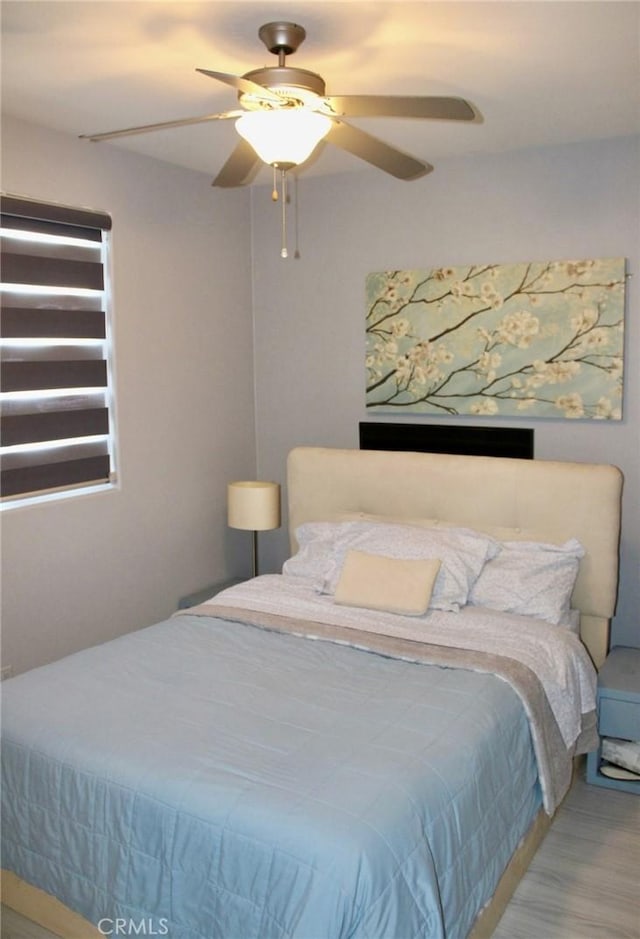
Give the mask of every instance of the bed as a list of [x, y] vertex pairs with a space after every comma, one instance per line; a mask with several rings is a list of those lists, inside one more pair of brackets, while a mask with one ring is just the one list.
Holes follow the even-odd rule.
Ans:
[[[595, 670], [606, 654], [617, 585], [621, 474], [612, 466], [433, 454], [298, 448], [288, 456], [290, 555], [282, 574], [257, 577], [158, 624], [3, 682], [3, 901], [63, 936], [166, 935], [179, 939], [445, 939], [489, 936], [568, 788], [575, 756], [595, 747]], [[550, 590], [539, 587], [558, 572], [569, 595], [549, 610]], [[534, 569], [541, 577], [527, 594], [528, 577]]]

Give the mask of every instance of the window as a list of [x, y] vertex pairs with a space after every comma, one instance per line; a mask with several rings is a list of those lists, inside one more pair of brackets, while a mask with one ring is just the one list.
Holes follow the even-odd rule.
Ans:
[[1, 243], [2, 285], [0, 397], [2, 408], [0, 422], [1, 448], [0, 487], [3, 507], [96, 485], [102, 488], [115, 482], [107, 269], [111, 219], [106, 214], [3, 195], [1, 201]]

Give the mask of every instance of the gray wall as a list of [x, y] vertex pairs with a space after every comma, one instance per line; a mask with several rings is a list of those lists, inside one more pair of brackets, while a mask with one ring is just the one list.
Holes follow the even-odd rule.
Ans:
[[[364, 401], [364, 281], [370, 271], [491, 262], [625, 256], [632, 276], [628, 281], [624, 420], [614, 423], [537, 420], [501, 421], [506, 426], [534, 426], [537, 458], [615, 463], [624, 470], [625, 482], [620, 594], [612, 641], [640, 645], [638, 564], [640, 555], [639, 480], [640, 379], [636, 365], [640, 358], [640, 194], [638, 137], [454, 160], [439, 164], [429, 177], [405, 184], [375, 172], [324, 179], [301, 179], [299, 184], [300, 260], [279, 258], [278, 212], [264, 187], [252, 191], [258, 461], [260, 476], [285, 481], [285, 453], [297, 444], [358, 447], [358, 421], [368, 418]], [[263, 569], [277, 570], [288, 551], [285, 529], [261, 536]]]
[[250, 194], [212, 190], [209, 177], [105, 146], [97, 146], [16, 121], [5, 120], [2, 141], [2, 189], [35, 198], [107, 210], [113, 215], [113, 251], [116, 387], [120, 484], [117, 491], [6, 511], [1, 516], [3, 581], [2, 660], [19, 671], [167, 617], [175, 610], [179, 597], [241, 568], [249, 548], [226, 528], [226, 482], [255, 474], [255, 445], [250, 258]]

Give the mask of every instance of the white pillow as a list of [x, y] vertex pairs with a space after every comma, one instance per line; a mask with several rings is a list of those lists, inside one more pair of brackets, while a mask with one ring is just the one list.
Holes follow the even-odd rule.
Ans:
[[498, 555], [487, 563], [472, 588], [469, 597], [469, 604], [501, 611], [533, 616], [555, 625], [571, 623], [570, 602], [579, 567], [579, 563], [585, 552], [581, 544], [574, 538], [561, 545], [532, 542], [503, 542]]
[[334, 602], [343, 605], [361, 607], [393, 613], [416, 616], [426, 614], [441, 562], [437, 559], [410, 560], [393, 558], [352, 550], [347, 555], [334, 595]]
[[497, 553], [499, 546], [492, 538], [467, 529], [433, 529], [400, 524], [389, 524], [370, 522], [340, 523], [333, 542], [333, 552], [328, 566], [329, 570], [320, 589], [321, 593], [334, 594], [348, 551], [357, 550], [386, 557], [418, 560], [439, 559], [441, 563], [429, 607], [440, 610], [456, 611], [466, 603], [471, 587], [479, 575], [486, 561]]

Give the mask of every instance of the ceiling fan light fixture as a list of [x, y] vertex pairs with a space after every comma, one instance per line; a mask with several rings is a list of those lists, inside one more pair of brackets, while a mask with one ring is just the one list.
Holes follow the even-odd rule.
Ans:
[[308, 159], [318, 144], [329, 133], [332, 123], [327, 116], [302, 108], [279, 108], [267, 110], [244, 113], [236, 122], [236, 130], [251, 145], [262, 161], [269, 165], [285, 168], [298, 165]]

